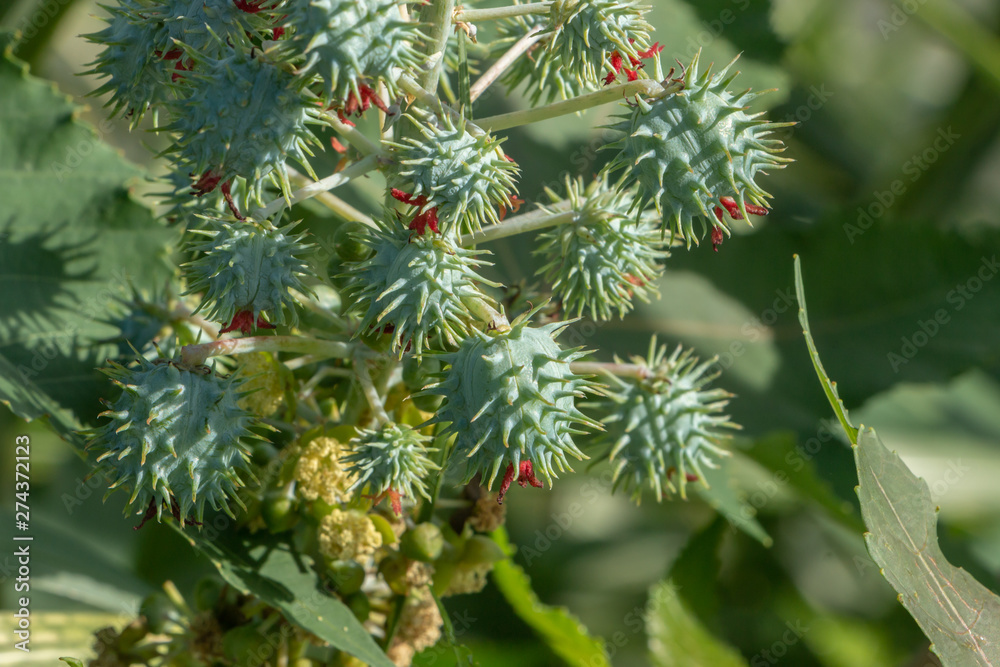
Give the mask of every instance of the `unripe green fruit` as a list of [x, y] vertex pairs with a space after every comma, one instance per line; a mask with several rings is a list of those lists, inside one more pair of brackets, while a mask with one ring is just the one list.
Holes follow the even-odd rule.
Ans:
[[402, 368], [402, 379], [407, 388], [414, 392], [422, 390], [426, 385], [430, 383], [434, 375], [440, 373], [441, 369], [441, 363], [439, 359], [430, 356], [419, 359], [413, 356], [409, 356], [403, 359]]
[[493, 540], [483, 535], [472, 535], [466, 540], [459, 562], [463, 565], [467, 565], [471, 566], [492, 564], [503, 560], [507, 557], [502, 548]]
[[368, 596], [362, 592], [357, 592], [349, 597], [346, 601], [347, 605], [358, 620], [362, 622], [366, 621], [370, 615], [371, 605]]
[[382, 544], [387, 546], [395, 544], [399, 539], [394, 530], [390, 521], [380, 514], [373, 513], [368, 515], [372, 523], [381, 535], [382, 540]]
[[574, 399], [593, 387], [593, 383], [571, 371], [569, 364], [583, 354], [578, 350], [561, 350], [553, 337], [570, 323], [554, 323], [536, 328], [528, 327], [528, 318], [537, 308], [533, 312], [514, 321], [509, 331], [492, 334], [479, 333], [465, 340], [457, 352], [441, 356], [451, 366], [427, 392], [444, 396], [445, 402], [432, 421], [449, 423], [443, 434], [456, 434], [452, 460], [465, 462], [464, 484], [481, 472], [484, 484], [491, 487], [498, 475], [509, 470], [518, 473], [522, 462], [530, 462], [536, 472], [550, 484], [558, 471], [571, 470], [567, 457], [586, 458], [571, 439], [578, 424], [599, 427], [575, 408]]
[[226, 585], [216, 577], [210, 575], [199, 580], [196, 585], [194, 591], [194, 599], [196, 607], [201, 611], [207, 611], [216, 607], [222, 597]]
[[359, 222], [348, 222], [341, 225], [334, 234], [335, 251], [343, 262], [362, 262], [372, 255], [372, 249], [361, 240], [366, 232], [366, 226]]
[[239, 471], [252, 478], [248, 463], [249, 451], [242, 438], [254, 435], [248, 430], [252, 418], [238, 405], [241, 381], [235, 377], [223, 378], [202, 367], [192, 370], [170, 362], [152, 363], [140, 357], [136, 368], [127, 368], [115, 363], [104, 371], [123, 391], [114, 403], [104, 402], [109, 409], [100, 416], [111, 419], [110, 423], [90, 431], [88, 447], [100, 451], [97, 469], [112, 480], [111, 490], [122, 488], [132, 492], [125, 512], [145, 512], [153, 503], [159, 521], [164, 508], [175, 504], [182, 521], [192, 514], [202, 522], [206, 502], [236, 518], [228, 503], [230, 499], [243, 506], [235, 491], [243, 484]]
[[[760, 95], [747, 92], [731, 94], [726, 87], [738, 73], [727, 74], [735, 60], [713, 76], [710, 69], [698, 76], [698, 54], [684, 74], [684, 88], [650, 100], [639, 97], [634, 109], [624, 115], [622, 122], [612, 127], [625, 135], [622, 139], [607, 147], [621, 150], [608, 169], [625, 171], [622, 189], [639, 183], [639, 195], [632, 205], [639, 215], [651, 202], [662, 216], [664, 226], [691, 246], [712, 226], [728, 233], [728, 226], [713, 213], [725, 209], [723, 197], [734, 199], [743, 218], [748, 218], [747, 203], [764, 208], [771, 196], [756, 184], [755, 179], [760, 173], [782, 167], [790, 160], [776, 156], [783, 150], [781, 141], [767, 137], [777, 129], [792, 123], [773, 123], [745, 112], [750, 101]], [[700, 220], [700, 235], [694, 231], [694, 220]]]
[[720, 445], [729, 437], [723, 429], [740, 428], [722, 413], [732, 395], [721, 389], [707, 386], [718, 376], [714, 359], [699, 363], [693, 352], [679, 346], [668, 356], [666, 346], [658, 347], [653, 337], [647, 358], [633, 357], [633, 363], [649, 369], [646, 379], [608, 378], [614, 384], [597, 406], [606, 409], [607, 415], [603, 420], [608, 430], [594, 441], [608, 446], [604, 454], [614, 469], [613, 487], [624, 486], [638, 502], [644, 486], [652, 490], [658, 502], [666, 495], [677, 492], [684, 498], [688, 474], [704, 481], [703, 467], [716, 468], [715, 458], [730, 455]]
[[297, 522], [299, 517], [295, 509], [295, 503], [285, 490], [281, 489], [270, 490], [265, 496], [261, 509], [262, 518], [272, 534], [283, 532], [292, 528]]
[[228, 631], [222, 637], [223, 654], [236, 667], [247, 667], [260, 664], [262, 656], [268, 653], [271, 649], [267, 638], [261, 631], [257, 624], [239, 626]]
[[412, 403], [417, 409], [427, 413], [436, 413], [440, 408], [443, 403], [443, 397], [435, 395], [419, 393], [411, 396]]
[[426, 522], [418, 525], [404, 533], [401, 539], [400, 551], [411, 559], [423, 562], [430, 562], [436, 560], [441, 554], [444, 544], [444, 539], [440, 528], [432, 523]]
[[359, 436], [350, 442], [351, 453], [343, 459], [347, 472], [356, 478], [352, 491], [368, 488], [367, 493], [374, 496], [390, 493], [413, 500], [418, 494], [429, 499], [426, 481], [432, 471], [439, 468], [427, 455], [437, 450], [428, 446], [431, 439], [410, 426], [388, 422], [378, 430], [359, 430]]
[[327, 570], [329, 578], [336, 589], [342, 596], [349, 596], [360, 590], [364, 582], [366, 574], [363, 566], [355, 560], [332, 560], [327, 563]]

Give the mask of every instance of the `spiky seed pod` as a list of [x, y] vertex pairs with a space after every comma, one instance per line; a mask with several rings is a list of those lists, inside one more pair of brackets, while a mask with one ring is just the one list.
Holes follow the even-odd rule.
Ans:
[[654, 29], [643, 17], [650, 9], [632, 0], [554, 0], [548, 15], [534, 15], [518, 17], [501, 22], [499, 30], [501, 37], [513, 42], [537, 27], [542, 27], [541, 40], [531, 52], [531, 58], [520, 58], [504, 76], [503, 83], [513, 88], [525, 82], [534, 105], [543, 99], [550, 102], [557, 97], [566, 99], [598, 88], [607, 73], [620, 71], [623, 60], [626, 65], [639, 61], [651, 47], [650, 34]]
[[308, 273], [308, 264], [301, 258], [311, 247], [302, 242], [303, 235], [293, 235], [291, 231], [295, 223], [278, 228], [247, 222], [235, 224], [218, 224], [214, 230], [200, 230], [196, 233], [210, 237], [206, 241], [192, 243], [189, 250], [202, 255], [185, 265], [189, 288], [186, 294], [205, 291], [199, 310], [208, 309], [208, 318], [229, 325], [228, 330], [240, 327], [246, 334], [254, 326], [270, 326], [259, 317], [265, 311], [274, 323], [286, 323], [285, 310], [289, 313], [289, 322], [294, 326], [298, 320], [290, 288], [308, 294], [313, 293], [300, 279]]
[[411, 345], [414, 354], [421, 355], [433, 336], [441, 336], [449, 345], [456, 345], [471, 332], [475, 325], [475, 314], [494, 309], [497, 304], [479, 289], [478, 283], [498, 287], [496, 283], [484, 279], [475, 272], [476, 267], [490, 265], [476, 258], [476, 253], [462, 248], [447, 238], [430, 232], [420, 235], [402, 228], [398, 224], [391, 228], [367, 229], [356, 237], [373, 251], [369, 258], [357, 264], [347, 264], [350, 278], [347, 297], [353, 301], [352, 310], [362, 314], [359, 335], [371, 329], [393, 325], [392, 350], [400, 357]]
[[561, 350], [554, 338], [569, 322], [552, 323], [538, 328], [528, 327], [528, 319], [534, 311], [513, 321], [508, 332], [489, 334], [478, 332], [464, 341], [457, 352], [441, 356], [450, 367], [441, 374], [439, 382], [427, 388], [426, 392], [444, 396], [444, 403], [432, 421], [449, 423], [444, 432], [456, 436], [453, 461], [465, 461], [465, 484], [478, 472], [490, 488], [501, 470], [505, 475], [505, 486], [509, 485], [514, 471], [524, 472], [523, 464], [528, 464], [527, 477], [533, 480], [532, 470], [539, 472], [550, 485], [557, 472], [571, 470], [567, 457], [586, 458], [573, 442], [572, 435], [582, 433], [577, 425], [600, 427], [575, 408], [575, 399], [594, 386], [591, 381], [572, 372], [568, 364], [584, 354], [579, 349]]
[[362, 96], [361, 86], [365, 81], [371, 87], [383, 82], [393, 92], [395, 80], [394, 68], [411, 69], [421, 60], [414, 46], [422, 37], [415, 22], [402, 21], [396, 0], [300, 0], [281, 7], [280, 12], [288, 14], [283, 21], [292, 36], [283, 44], [290, 58], [304, 54], [305, 60], [299, 67], [300, 73], [319, 75], [323, 81], [325, 102], [344, 102], [353, 94], [359, 101]]
[[118, 5], [104, 7], [111, 14], [105, 29], [85, 37], [92, 42], [105, 45], [89, 72], [110, 79], [92, 94], [112, 93], [113, 114], [122, 113], [130, 119], [134, 128], [149, 107], [168, 100], [171, 96], [169, 83], [189, 69], [181, 44], [199, 53], [218, 58], [231, 51], [233, 45], [251, 46], [249, 36], [258, 36], [268, 25], [264, 17], [242, 11], [230, 0], [190, 0], [174, 2], [155, 0], [121, 0]]
[[437, 450], [429, 446], [431, 438], [404, 424], [387, 423], [377, 430], [361, 430], [359, 436], [350, 442], [350, 454], [343, 459], [347, 472], [355, 476], [356, 480], [351, 490], [356, 491], [367, 488], [367, 493], [374, 496], [391, 495], [398, 514], [400, 496], [411, 499], [419, 495], [430, 499], [425, 481], [431, 472], [439, 468], [427, 455]]
[[499, 223], [498, 208], [514, 209], [512, 198], [517, 193], [515, 179], [519, 170], [501, 149], [501, 141], [488, 134], [473, 134], [468, 131], [464, 120], [457, 125], [446, 115], [439, 127], [406, 116], [419, 130], [420, 137], [406, 137], [401, 143], [385, 142], [393, 151], [392, 157], [398, 167], [388, 173], [389, 184], [419, 200], [420, 212], [435, 208], [444, 233], [458, 234], [478, 230], [482, 225]]
[[[660, 295], [654, 282], [662, 272], [659, 261], [669, 256], [659, 225], [647, 216], [636, 222], [627, 215], [635, 194], [634, 188], [621, 191], [609, 186], [605, 172], [585, 188], [582, 179], [566, 179], [567, 199], [574, 217], [573, 222], [559, 225], [539, 235], [539, 244], [534, 253], [542, 256], [546, 263], [539, 271], [552, 286], [553, 293], [563, 302], [569, 313], [578, 316], [585, 311], [595, 320], [610, 320], [615, 309], [621, 318], [631, 309], [634, 297], [648, 304], [650, 297]], [[547, 187], [546, 192], [554, 204], [563, 200], [561, 196]], [[556, 216], [566, 210], [542, 206], [542, 210]]]
[[[699, 241], [710, 225], [730, 233], [720, 213], [727, 205], [722, 198], [733, 198], [743, 218], [748, 219], [747, 204], [764, 207], [771, 196], [756, 184], [755, 178], [763, 172], [782, 167], [791, 160], [777, 156], [784, 150], [781, 140], [766, 138], [777, 129], [791, 124], [769, 122], [757, 114], [746, 114], [747, 105], [762, 93], [752, 95], [749, 90], [734, 94], [726, 89], [739, 72], [729, 73], [736, 58], [713, 77], [710, 66], [702, 75], [698, 73], [699, 57], [697, 53], [685, 72], [683, 89], [649, 101], [639, 98], [636, 107], [625, 115], [622, 122], [612, 127], [626, 134], [621, 140], [607, 147], [621, 150], [609, 168], [626, 170], [622, 188], [639, 183], [640, 195], [632, 205], [640, 212], [652, 201], [673, 235], [680, 235], [688, 246]], [[701, 224], [701, 235], [696, 235], [693, 226], [697, 218]]]
[[118, 6], [105, 6], [110, 15], [106, 20], [108, 24], [102, 31], [84, 36], [90, 41], [104, 46], [87, 73], [108, 79], [91, 95], [112, 94], [106, 106], [112, 107], [112, 115], [121, 114], [130, 119], [132, 127], [136, 126], [149, 107], [166, 100], [170, 93], [168, 72], [174, 67], [174, 63], [164, 59], [161, 45], [167, 33], [165, 26], [143, 18], [147, 7], [133, 0], [121, 0]]
[[201, 522], [206, 503], [234, 517], [229, 500], [243, 506], [235, 491], [244, 484], [241, 475], [253, 478], [248, 465], [250, 451], [242, 439], [253, 435], [248, 429], [252, 422], [251, 416], [237, 404], [241, 396], [241, 380], [233, 376], [223, 378], [205, 368], [187, 369], [170, 362], [154, 363], [140, 357], [134, 369], [114, 363], [104, 371], [123, 391], [114, 403], [104, 402], [108, 409], [100, 415], [110, 419], [109, 423], [90, 431], [88, 448], [98, 451], [97, 469], [112, 480], [109, 493], [120, 487], [131, 493], [125, 512], [143, 512], [154, 502], [158, 520], [165, 506], [176, 508], [181, 522], [192, 514]]
[[609, 415], [602, 420], [608, 429], [596, 442], [608, 444], [604, 455], [613, 467], [615, 489], [621, 484], [638, 502], [644, 486], [653, 491], [659, 503], [665, 494], [679, 492], [684, 497], [689, 476], [704, 481], [704, 468], [716, 468], [715, 458], [730, 455], [720, 445], [730, 437], [722, 429], [739, 429], [723, 412], [733, 395], [719, 388], [711, 389], [709, 385], [720, 373], [711, 371], [715, 358], [700, 363], [691, 350], [679, 346], [668, 355], [666, 346], [659, 347], [653, 336], [647, 358], [633, 357], [632, 362], [648, 370], [648, 376], [642, 380], [615, 377], [607, 398], [600, 400]]
[[210, 192], [218, 184], [239, 177], [246, 180], [248, 201], [261, 203], [261, 191], [265, 176], [287, 196], [290, 190], [285, 162], [289, 158], [294, 159], [315, 177], [307, 160], [311, 153], [307, 144], [319, 142], [307, 127], [320, 108], [307, 100], [301, 91], [302, 82], [258, 52], [248, 53], [238, 51], [217, 60], [189, 49], [185, 51], [194, 61], [193, 69], [176, 81], [177, 97], [169, 105], [172, 122], [163, 129], [176, 133], [175, 143], [166, 152], [176, 154], [179, 168], [195, 175], [199, 180], [192, 185], [197, 193]]

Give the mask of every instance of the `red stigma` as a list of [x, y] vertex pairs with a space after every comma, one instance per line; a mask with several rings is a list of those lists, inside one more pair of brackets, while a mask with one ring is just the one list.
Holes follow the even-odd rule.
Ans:
[[[440, 233], [437, 207], [431, 207], [426, 210], [416, 215], [409, 224], [408, 229], [417, 231], [419, 235], [424, 235], [428, 227], [435, 233]], [[391, 196], [401, 202], [416, 207], [424, 207], [427, 203], [427, 197], [423, 195], [418, 196], [404, 192], [396, 188], [392, 188], [390, 192]]]
[[373, 105], [388, 115], [392, 115], [386, 104], [376, 93], [372, 88], [364, 84], [359, 84], [357, 93], [352, 91], [348, 96], [346, 101], [342, 108], [337, 110], [339, 119], [346, 124], [352, 125], [354, 124], [347, 120], [347, 116], [354, 115], [359, 117]]
[[200, 177], [198, 181], [193, 184], [192, 188], [195, 196], [201, 196], [213, 191], [218, 185], [222, 178], [222, 174], [216, 174], [213, 170], [208, 170]]
[[724, 235], [721, 227], [713, 226], [711, 236], [713, 251], [718, 252], [718, 248], [722, 243], [724, 239]]
[[247, 335], [251, 333], [254, 327], [264, 329], [276, 329], [275, 325], [269, 323], [259, 314], [255, 322], [251, 311], [247, 310], [240, 310], [233, 318], [232, 322], [225, 328], [220, 331], [220, 334], [230, 332], [239, 329], [243, 334]]
[[663, 51], [664, 47], [657, 42], [652, 45], [649, 49], [637, 52], [638, 58], [629, 55], [629, 63], [631, 67], [625, 67], [624, 59], [620, 52], [614, 51], [609, 58], [612, 69], [604, 79], [604, 85], [609, 85], [614, 82], [623, 70], [626, 74], [628, 81], [636, 81], [638, 78], [638, 70], [644, 67], [642, 60], [650, 58]]
[[[517, 479], [517, 483], [523, 488], [529, 484], [533, 487], [540, 488], [544, 485], [537, 479], [533, 471], [533, 463], [529, 460], [520, 461]], [[514, 468], [513, 463], [509, 463], [498, 495], [498, 504], [502, 504], [505, 496], [511, 485], [514, 480]]]
[[[525, 202], [525, 201], [514, 195], [509, 198], [511, 205], [511, 210], [516, 213]], [[505, 219], [507, 213], [507, 209], [505, 205], [501, 203], [499, 206], [499, 220], [502, 221]]]

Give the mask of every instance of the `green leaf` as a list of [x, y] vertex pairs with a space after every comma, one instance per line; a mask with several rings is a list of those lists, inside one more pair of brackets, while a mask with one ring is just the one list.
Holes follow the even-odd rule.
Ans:
[[[519, 617], [534, 630], [545, 643], [567, 664], [576, 667], [610, 667], [610, 663], [601, 641], [589, 635], [585, 627], [564, 608], [551, 607], [541, 603], [531, 587], [530, 580], [522, 568], [507, 559], [496, 564], [492, 574], [494, 583]], [[505, 529], [500, 528], [492, 534], [493, 538], [509, 555], [512, 551]]]
[[216, 540], [212, 541], [170, 524], [188, 541], [211, 560], [226, 581], [244, 593], [252, 594], [281, 611], [287, 620], [310, 632], [340, 650], [350, 654], [375, 667], [395, 667], [346, 605], [320, 588], [309, 557], [292, 553], [287, 545], [279, 543], [255, 544], [245, 540], [232, 549]]
[[29, 75], [26, 67], [12, 57], [8, 43], [0, 60], [0, 176], [0, 323], [0, 356], [4, 361], [0, 399], [25, 420], [51, 415], [53, 424], [61, 434], [76, 426], [75, 421], [87, 422], [100, 408], [95, 398], [106, 389], [106, 381], [94, 368], [110, 356], [117, 356], [117, 345], [96, 343], [115, 334], [117, 330], [101, 320], [110, 319], [117, 296], [126, 296], [131, 287], [150, 290], [162, 287], [174, 273], [165, 259], [175, 233], [156, 223], [151, 211], [132, 199], [127, 185], [145, 173], [125, 160], [91, 127], [78, 119], [80, 109], [50, 83]]
[[861, 428], [855, 455], [859, 478], [858, 492], [864, 520], [869, 532], [865, 536], [869, 552], [899, 596], [901, 602], [931, 641], [933, 649], [947, 667], [1000, 665], [1000, 599], [964, 570], [949, 563], [940, 549], [936, 527], [936, 509], [926, 483], [914, 475], [898, 456], [883, 445], [874, 430]]
[[59, 660], [66, 663], [71, 667], [84, 667], [84, 663], [80, 660], [75, 658], [67, 657], [60, 657]]
[[756, 510], [739, 495], [732, 484], [732, 476], [730, 469], [733, 464], [732, 457], [719, 459], [717, 468], [704, 468], [705, 480], [707, 484], [694, 484], [690, 487], [707, 503], [726, 518], [732, 526], [741, 530], [768, 547], [772, 545], [773, 541], [756, 518]]
[[738, 652], [711, 635], [688, 609], [679, 596], [677, 588], [670, 580], [655, 585], [650, 589], [646, 620], [651, 662], [656, 667], [746, 667], [746, 663]]

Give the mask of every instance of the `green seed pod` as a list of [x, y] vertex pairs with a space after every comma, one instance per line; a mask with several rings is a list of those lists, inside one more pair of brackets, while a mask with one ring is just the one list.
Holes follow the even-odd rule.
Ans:
[[265, 176], [288, 197], [290, 190], [285, 162], [289, 157], [295, 160], [316, 178], [306, 158], [311, 154], [307, 144], [319, 142], [307, 127], [320, 108], [301, 93], [304, 83], [258, 52], [233, 51], [217, 59], [189, 49], [184, 52], [193, 60], [193, 68], [176, 81], [177, 94], [169, 103], [171, 123], [164, 128], [176, 134], [175, 144], [166, 152], [175, 154], [179, 171], [195, 174], [198, 180], [193, 185], [195, 192], [201, 194], [212, 191], [220, 183], [226, 184], [236, 177], [245, 178], [247, 195], [243, 204], [260, 203]]
[[418, 129], [420, 136], [404, 138], [401, 143], [387, 142], [397, 167], [388, 172], [389, 186], [408, 195], [421, 212], [436, 208], [442, 232], [453, 236], [478, 230], [482, 225], [499, 223], [498, 208], [514, 209], [513, 198], [517, 192], [515, 182], [519, 169], [504, 153], [500, 141], [488, 134], [471, 134], [464, 120], [457, 125], [446, 115], [438, 127], [406, 116]]
[[639, 501], [643, 486], [650, 487], [659, 503], [665, 494], [679, 493], [686, 498], [685, 488], [688, 481], [705, 480], [703, 467], [716, 468], [713, 458], [728, 456], [729, 452], [719, 447], [728, 436], [719, 429], [740, 427], [721, 414], [732, 395], [721, 389], [709, 389], [707, 385], [719, 375], [711, 370], [715, 359], [700, 363], [691, 350], [685, 350], [679, 345], [668, 357], [666, 346], [657, 348], [655, 336], [651, 341], [648, 358], [635, 357], [632, 362], [649, 370], [644, 380], [616, 378], [608, 397], [600, 402], [608, 415], [603, 421], [608, 430], [596, 442], [608, 445], [603, 457], [609, 460], [614, 470], [613, 486], [632, 490], [632, 499]]
[[378, 569], [380, 573], [392, 590], [398, 594], [406, 594], [408, 586], [406, 579], [407, 572], [410, 566], [410, 560], [399, 551], [391, 551], [380, 561]]
[[[539, 244], [534, 253], [543, 256], [546, 263], [539, 271], [552, 286], [553, 294], [563, 301], [568, 313], [578, 316], [586, 312], [594, 320], [610, 320], [615, 309], [621, 318], [631, 310], [634, 297], [648, 304], [651, 296], [659, 296], [655, 283], [661, 272], [659, 261], [669, 256], [658, 223], [646, 218], [636, 222], [627, 215], [635, 194], [633, 189], [618, 191], [608, 187], [606, 173], [596, 179], [585, 190], [582, 179], [566, 180], [567, 197], [575, 220], [571, 223], [561, 224], [539, 235]], [[561, 197], [547, 188], [547, 193], [554, 203], [562, 201]], [[542, 206], [543, 210], [555, 215], [558, 211]]]
[[373, 329], [382, 331], [391, 324], [391, 349], [399, 358], [411, 345], [416, 356], [422, 354], [430, 338], [441, 336], [447, 344], [456, 345], [472, 331], [476, 323], [472, 314], [495, 308], [496, 303], [481, 292], [477, 284], [497, 285], [480, 277], [474, 269], [489, 264], [476, 258], [476, 253], [466, 250], [444, 237], [430, 233], [418, 235], [397, 226], [366, 233], [361, 239], [374, 252], [371, 257], [360, 264], [346, 267], [353, 277], [346, 294], [353, 302], [352, 311], [363, 314], [358, 332], [363, 334]]
[[[640, 213], [652, 202], [672, 233], [684, 239], [688, 247], [702, 238], [710, 225], [728, 233], [730, 229], [722, 219], [722, 210], [732, 204], [722, 198], [732, 198], [742, 218], [748, 218], [747, 204], [764, 208], [771, 196], [755, 183], [757, 175], [781, 167], [790, 160], [777, 156], [784, 148], [781, 140], [766, 138], [777, 129], [792, 123], [772, 123], [760, 117], [764, 114], [746, 114], [747, 105], [762, 93], [752, 95], [749, 90], [735, 95], [726, 88], [739, 72], [728, 74], [735, 60], [713, 76], [710, 67], [702, 75], [697, 71], [700, 57], [696, 55], [685, 72], [683, 89], [648, 101], [638, 97], [636, 106], [613, 128], [624, 133], [624, 138], [608, 147], [620, 151], [609, 169], [626, 171], [621, 188], [639, 184], [639, 194], [632, 207]], [[693, 225], [696, 218], [701, 222], [701, 235], [696, 235]]]
[[429, 499], [426, 481], [432, 471], [439, 467], [426, 456], [437, 450], [428, 446], [431, 438], [404, 424], [386, 423], [378, 430], [361, 430], [359, 437], [350, 442], [351, 453], [344, 458], [347, 472], [356, 478], [352, 491], [368, 488], [367, 493], [374, 496], [390, 495], [395, 513], [400, 513], [400, 496], [412, 499], [418, 494]]
[[574, 399], [593, 387], [593, 383], [571, 371], [568, 364], [584, 354], [578, 350], [561, 350], [553, 339], [568, 323], [553, 323], [537, 328], [528, 327], [528, 319], [539, 308], [515, 320], [506, 332], [488, 334], [479, 332], [465, 340], [458, 351], [441, 357], [450, 366], [426, 392], [444, 396], [444, 404], [432, 421], [449, 423], [443, 434], [456, 434], [452, 461], [465, 461], [464, 483], [468, 483], [478, 472], [490, 488], [500, 472], [504, 471], [504, 492], [516, 473], [527, 481], [539, 485], [532, 472], [539, 470], [550, 486], [556, 471], [571, 470], [567, 457], [586, 458], [573, 442], [572, 435], [581, 433], [575, 425], [599, 426], [576, 409]]
[[149, 108], [166, 100], [170, 93], [169, 79], [174, 63], [163, 58], [162, 43], [167, 33], [166, 26], [142, 19], [147, 7], [134, 0], [120, 0], [118, 6], [105, 7], [112, 14], [107, 20], [108, 25], [101, 31], [85, 36], [90, 42], [105, 45], [87, 73], [108, 79], [92, 95], [112, 94], [107, 106], [112, 106], [112, 114], [128, 117], [134, 129]]
[[355, 560], [345, 560], [340, 559], [328, 561], [327, 570], [331, 581], [339, 593], [344, 596], [352, 595], [361, 589], [366, 575], [364, 567]]
[[188, 294], [204, 290], [205, 294], [198, 311], [207, 308], [209, 318], [228, 325], [222, 332], [240, 329], [246, 334], [256, 327], [275, 328], [260, 318], [261, 312], [267, 312], [273, 322], [284, 324], [286, 308], [293, 326], [298, 322], [294, 302], [289, 289], [309, 294], [313, 293], [300, 279], [309, 273], [309, 266], [301, 257], [311, 247], [302, 243], [302, 235], [291, 235], [294, 224], [279, 228], [248, 222], [236, 224], [217, 224], [214, 229], [198, 232], [209, 237], [208, 241], [191, 243], [190, 251], [202, 255], [184, 266], [189, 283]]
[[261, 509], [261, 515], [271, 534], [283, 532], [292, 528], [298, 522], [298, 515], [295, 509], [294, 499], [284, 489], [274, 489], [265, 494]]
[[400, 548], [403, 554], [412, 559], [423, 562], [432, 562], [440, 556], [444, 545], [444, 538], [439, 527], [426, 521], [403, 533], [401, 540]]
[[301, 74], [317, 74], [324, 82], [324, 102], [346, 102], [352, 94], [356, 100], [364, 100], [362, 88], [373, 89], [379, 82], [391, 87], [397, 78], [393, 72], [394, 68], [411, 69], [421, 60], [413, 44], [422, 38], [416, 23], [402, 21], [396, 0], [303, 0], [284, 4], [278, 13], [286, 13], [284, 24], [291, 34], [290, 39], [282, 43], [286, 57], [294, 58], [304, 54], [305, 62], [298, 67]]
[[548, 14], [523, 16], [500, 22], [500, 37], [510, 41], [520, 39], [531, 30], [541, 27], [540, 40], [533, 50], [531, 58], [520, 58], [504, 76], [503, 83], [511, 88], [527, 81], [527, 91], [534, 105], [543, 100], [550, 102], [557, 96], [566, 99], [598, 88], [608, 72], [615, 72], [631, 64], [633, 69], [650, 48], [650, 34], [653, 29], [643, 18], [650, 8], [631, 0], [554, 0]]
[[154, 503], [158, 521], [165, 505], [176, 509], [182, 522], [194, 511], [195, 519], [202, 521], [206, 502], [235, 518], [227, 500], [233, 500], [245, 510], [235, 491], [243, 484], [240, 472], [254, 478], [249, 469], [249, 449], [240, 439], [253, 435], [248, 429], [253, 419], [237, 405], [241, 395], [239, 382], [235, 377], [223, 378], [208, 370], [188, 370], [170, 362], [153, 363], [139, 357], [137, 367], [130, 369], [115, 363], [104, 371], [123, 391], [101, 416], [111, 419], [109, 424], [90, 430], [88, 448], [98, 451], [98, 471], [113, 480], [109, 492], [121, 488], [131, 492], [125, 512], [143, 512]]

